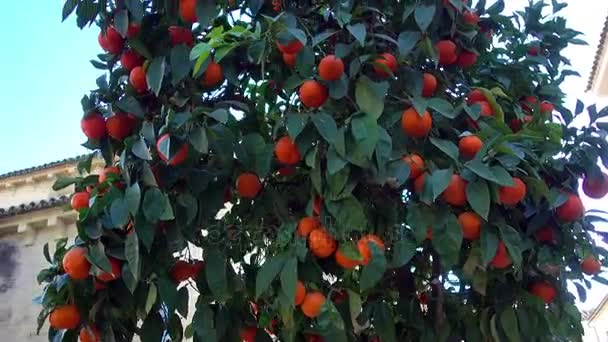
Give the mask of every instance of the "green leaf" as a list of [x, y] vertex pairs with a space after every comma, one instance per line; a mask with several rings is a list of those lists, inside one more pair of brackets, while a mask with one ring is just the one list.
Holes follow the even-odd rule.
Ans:
[[488, 164], [484, 163], [479, 159], [474, 159], [469, 161], [464, 164], [465, 167], [470, 170], [474, 173], [483, 178], [496, 183], [497, 181]]
[[209, 142], [206, 130], [206, 128], [201, 126], [195, 126], [190, 132], [189, 138], [190, 142], [195, 149], [200, 153], [207, 154], [209, 147]]
[[340, 156], [338, 154], [336, 150], [332, 145], [328, 150], [327, 155], [327, 162], [328, 174], [332, 175], [336, 173], [346, 166], [347, 164], [346, 160], [345, 160]]
[[414, 14], [415, 20], [417, 24], [421, 31], [426, 31], [432, 21], [435, 14], [436, 6], [434, 5], [417, 5]]
[[448, 140], [439, 139], [437, 138], [431, 137], [430, 140], [432, 144], [451, 158], [455, 161], [458, 161], [459, 151], [458, 147], [452, 142]]
[[212, 310], [209, 305], [202, 302], [198, 302], [197, 305], [196, 310], [192, 319], [192, 324], [197, 335], [201, 341], [218, 341], [217, 336], [217, 332], [215, 328], [214, 319], [214, 314]]
[[513, 186], [514, 184], [513, 178], [504, 167], [496, 165], [490, 168], [493, 175], [496, 183], [503, 186]]
[[365, 44], [366, 34], [366, 29], [365, 24], [361, 23], [357, 23], [359, 24], [350, 25], [346, 25], [347, 29], [360, 44], [362, 46], [366, 45]]
[[58, 176], [52, 187], [53, 191], [58, 191], [67, 187], [77, 182], [78, 178], [74, 177], [62, 176]]
[[305, 128], [308, 121], [309, 116], [304, 114], [297, 113], [291, 113], [287, 115], [286, 122], [286, 128], [288, 133], [292, 140], [295, 140], [298, 136]]
[[381, 82], [377, 83], [372, 81], [365, 76], [361, 76], [358, 80], [356, 85], [355, 94], [357, 104], [363, 112], [370, 114], [376, 119], [378, 119], [384, 110], [384, 100], [389, 88], [389, 82]]
[[478, 179], [475, 181], [467, 184], [466, 191], [467, 199], [473, 210], [487, 221], [489, 212], [491, 199], [490, 198], [489, 188], [487, 182], [481, 179]]
[[497, 251], [499, 240], [496, 234], [493, 229], [482, 229], [481, 232], [480, 242], [482, 263], [484, 266], [489, 264], [489, 263], [495, 256]]
[[161, 316], [159, 312], [154, 312], [146, 317], [141, 327], [141, 331], [140, 336], [142, 342], [157, 342], [161, 341], [163, 336], [164, 330], [164, 323]]
[[158, 282], [157, 284], [159, 293], [161, 299], [168, 308], [168, 311], [171, 312], [176, 308], [178, 298], [178, 294], [177, 285], [171, 280], [167, 276], [163, 276], [158, 278]]
[[195, 9], [196, 14], [199, 24], [204, 28], [208, 27], [211, 23], [212, 19], [214, 19], [217, 15], [216, 1], [197, 1]]
[[146, 160], [152, 160], [152, 158], [147, 145], [146, 144], [143, 137], [140, 136], [139, 139], [136, 140], [131, 147], [131, 152], [136, 156], [141, 159]]
[[157, 96], [158, 96], [161, 88], [165, 72], [165, 56], [160, 56], [153, 59], [148, 68], [146, 72], [147, 83], [150, 90]]
[[416, 253], [416, 250], [418, 246], [417, 242], [408, 238], [403, 238], [394, 243], [393, 249], [393, 255], [391, 267], [396, 268], [401, 267], [408, 263]]
[[284, 265], [280, 274], [281, 288], [285, 296], [293, 302], [295, 301], [296, 289], [298, 268], [297, 267], [297, 258], [293, 257], [286, 261]]
[[202, 66], [208, 59], [213, 48], [207, 43], [201, 42], [194, 46], [190, 53], [189, 57], [191, 61], [196, 60], [192, 73], [192, 77], [198, 75]]
[[445, 117], [451, 119], [455, 118], [460, 112], [455, 111], [451, 103], [446, 100], [439, 98], [431, 98], [427, 104], [430, 108], [441, 114]]
[[328, 38], [337, 33], [336, 31], [327, 31], [317, 34], [312, 40], [312, 45], [313, 47], [324, 41]]
[[377, 283], [381, 280], [387, 268], [387, 262], [383, 252], [376, 244], [372, 242], [368, 242], [369, 247], [371, 252], [371, 258], [368, 265], [364, 266], [361, 274], [360, 283], [360, 288], [362, 292], [371, 289], [375, 287]]
[[158, 294], [157, 286], [153, 283], [151, 283], [149, 287], [145, 302], [144, 311], [147, 315], [150, 311], [156, 302]]
[[189, 74], [191, 67], [191, 63], [189, 57], [190, 50], [187, 46], [183, 44], [179, 44], [171, 49], [170, 60], [171, 65], [172, 83], [174, 85], [178, 84], [182, 80]]
[[382, 301], [377, 303], [374, 307], [373, 318], [375, 329], [382, 342], [397, 342], [395, 327], [395, 319], [389, 306], [386, 302]]
[[256, 280], [255, 297], [256, 299], [260, 297], [268, 288], [272, 282], [277, 276], [282, 269], [287, 260], [286, 256], [283, 254], [279, 254], [272, 257], [264, 262], [257, 274]]
[[124, 227], [127, 223], [129, 219], [129, 209], [127, 201], [121, 196], [113, 201], [110, 207], [110, 216], [114, 227], [119, 228]]
[[399, 53], [401, 57], [405, 57], [410, 54], [413, 49], [421, 38], [421, 33], [413, 31], [404, 31], [399, 34], [398, 39], [398, 45]]
[[209, 113], [205, 112], [205, 114], [219, 122], [223, 124], [227, 123], [229, 118], [229, 114], [228, 110], [221, 108], [213, 111]]
[[127, 236], [125, 242], [125, 256], [128, 263], [130, 267], [129, 268], [135, 280], [138, 281], [140, 276], [140, 263], [139, 256], [140, 258], [139, 247], [139, 241], [138, 236], [135, 230], [132, 230]]
[[510, 256], [512, 260], [515, 265], [521, 265], [522, 259], [522, 239], [518, 231], [512, 227], [508, 225], [504, 224], [500, 224], [499, 228], [502, 239], [506, 246]]
[[425, 182], [430, 182], [432, 189], [433, 196], [433, 200], [437, 199], [445, 190], [448, 186], [451, 180], [453, 173], [453, 169], [446, 169], [442, 170], [438, 170], [434, 171], [431, 175], [426, 177]]
[[455, 215], [451, 213], [442, 213], [442, 217], [445, 221], [443, 227], [440, 229], [435, 229], [432, 242], [433, 246], [441, 257], [441, 262], [444, 268], [452, 267], [454, 264], [458, 263], [463, 236], [463, 232]]
[[227, 265], [227, 261], [226, 257], [219, 249], [214, 246], [206, 246], [204, 250], [205, 270], [206, 277], [209, 288], [210, 288], [215, 300], [222, 302], [226, 301], [230, 296], [228, 288], [228, 282], [226, 269]]
[[117, 10], [114, 14], [113, 22], [115, 28], [123, 38], [126, 37], [128, 28], [129, 22], [128, 14], [126, 10]]
[[132, 96], [123, 96], [117, 103], [116, 101], [116, 106], [123, 111], [134, 115], [139, 118], [143, 118], [145, 114], [143, 109], [140, 103]]
[[112, 268], [109, 260], [105, 253], [105, 249], [103, 243], [99, 240], [95, 243], [89, 245], [86, 257], [89, 262], [104, 271], [110, 273], [112, 272]]
[[312, 121], [320, 135], [329, 143], [333, 145], [335, 143], [335, 139], [337, 134], [337, 126], [332, 116], [324, 112], [321, 112], [311, 115]]
[[353, 195], [339, 201], [328, 201], [325, 203], [329, 212], [336, 220], [336, 224], [338, 232], [347, 233], [354, 231], [362, 231], [366, 229], [368, 221], [362, 205]]
[[246, 135], [242, 138], [241, 143], [235, 151], [238, 160], [249, 169], [255, 171], [259, 177], [263, 177], [270, 172], [273, 156], [273, 146], [266, 143], [260, 134], [256, 133]]
[[152, 223], [156, 223], [161, 217], [165, 210], [166, 203], [164, 194], [157, 188], [154, 187], [149, 189], [145, 192], [142, 207], [145, 218]]
[[[185, 193], [180, 194], [177, 199], [177, 203], [182, 207], [186, 209], [185, 220], [186, 224], [191, 224], [195, 219], [198, 212], [199, 204], [197, 200], [193, 195], [188, 192], [183, 192]], [[177, 215], [180, 217], [182, 216]]]
[[353, 117], [351, 124], [351, 130], [353, 135], [356, 140], [356, 145], [357, 151], [363, 154], [367, 159], [371, 158], [376, 148], [376, 146], [380, 138], [381, 131], [375, 117], [370, 114], [362, 114]]
[[332, 200], [336, 199], [340, 199], [340, 196], [346, 185], [349, 179], [350, 171], [350, 167], [346, 167], [332, 175], [327, 174], [327, 185], [329, 194], [326, 193], [326, 198]]
[[126, 189], [125, 194], [125, 199], [128, 205], [129, 211], [132, 215], [136, 215], [139, 209], [141, 198], [141, 191], [138, 183], [134, 183]]
[[504, 332], [510, 342], [519, 342], [521, 341], [518, 324], [517, 318], [514, 307], [508, 307], [500, 314], [500, 320], [503, 332]]
[[65, 21], [74, 10], [78, 4], [79, 2], [79, 0], [66, 0], [63, 7], [62, 12], [62, 21]]
[[139, 23], [142, 19], [144, 15], [144, 8], [143, 3], [139, 0], [125, 0], [125, 4], [127, 8], [131, 14], [133, 19]]

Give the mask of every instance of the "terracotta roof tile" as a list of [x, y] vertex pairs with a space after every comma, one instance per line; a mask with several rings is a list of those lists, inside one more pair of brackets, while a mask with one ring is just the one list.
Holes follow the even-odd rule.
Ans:
[[0, 218], [10, 217], [35, 211], [51, 208], [59, 206], [66, 204], [70, 201], [70, 197], [63, 195], [63, 196], [51, 198], [49, 199], [31, 202], [13, 206], [6, 208], [0, 208]]
[[3, 179], [11, 177], [19, 176], [46, 169], [66, 164], [75, 163], [80, 161], [86, 157], [86, 155], [81, 155], [79, 156], [65, 159], [44, 164], [37, 166], [9, 172], [4, 174], [0, 174], [0, 179]]

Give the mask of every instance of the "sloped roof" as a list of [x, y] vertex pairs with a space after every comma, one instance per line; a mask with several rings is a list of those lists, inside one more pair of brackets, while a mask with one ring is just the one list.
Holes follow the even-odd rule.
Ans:
[[608, 304], [608, 295], [606, 295], [594, 309], [588, 311], [584, 311], [582, 314], [583, 321], [593, 321], [596, 317]]
[[5, 208], [0, 208], [0, 218], [4, 218], [41, 210], [55, 207], [67, 204], [70, 200], [69, 196], [63, 196], [51, 198], [49, 199], [31, 202]]
[[608, 16], [604, 22], [604, 26], [601, 33], [599, 43], [596, 52], [591, 70], [588, 81], [586, 91], [589, 91], [592, 87], [598, 71], [602, 55], [602, 51], [604, 50], [604, 46], [608, 43]]
[[24, 175], [34, 172], [43, 170], [47, 169], [66, 164], [76, 163], [84, 159], [88, 155], [79, 155], [81, 156], [72, 157], [40, 165], [19, 170], [8, 172], [9, 173], [0, 174], [0, 179], [4, 179], [6, 178]]

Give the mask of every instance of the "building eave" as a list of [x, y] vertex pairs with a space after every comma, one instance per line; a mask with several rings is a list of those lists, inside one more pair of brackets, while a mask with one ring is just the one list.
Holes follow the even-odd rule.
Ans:
[[596, 52], [592, 66], [588, 81], [586, 91], [592, 90], [595, 87], [596, 83], [603, 59], [608, 59], [608, 56], [604, 55], [605, 46], [608, 44], [608, 17], [607, 17], [600, 35], [600, 38]]

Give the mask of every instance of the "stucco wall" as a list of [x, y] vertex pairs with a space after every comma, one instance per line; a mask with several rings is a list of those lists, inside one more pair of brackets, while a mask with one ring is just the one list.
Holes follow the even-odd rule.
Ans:
[[[66, 236], [73, 240], [76, 233], [75, 225], [71, 222], [74, 218], [60, 208], [57, 208], [6, 219], [0, 220], [0, 234], [3, 234], [0, 239], [0, 341], [46, 341], [45, 329], [41, 332], [41, 336], [36, 336], [36, 318], [41, 307], [33, 302], [33, 298], [40, 294], [41, 290], [36, 281], [37, 272], [48, 265], [42, 254], [43, 245], [49, 240], [52, 254], [55, 240]], [[15, 226], [28, 227], [16, 231], [10, 227]], [[58, 216], [64, 218], [57, 221]]]
[[591, 320], [587, 322], [582, 322], [585, 329], [585, 335], [583, 341], [586, 342], [608, 342], [608, 305], [605, 305]]

